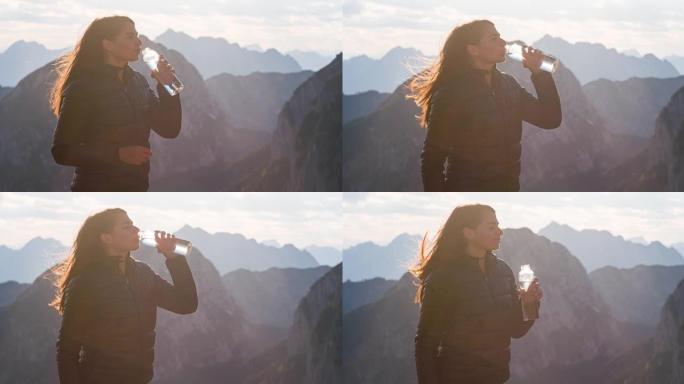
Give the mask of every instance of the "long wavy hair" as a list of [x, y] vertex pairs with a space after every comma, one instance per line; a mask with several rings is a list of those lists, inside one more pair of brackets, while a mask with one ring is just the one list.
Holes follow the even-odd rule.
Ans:
[[485, 212], [489, 211], [495, 214], [495, 210], [491, 206], [479, 204], [472, 204], [457, 206], [449, 216], [444, 225], [440, 228], [431, 242], [428, 241], [426, 232], [421, 243], [417, 257], [417, 263], [408, 270], [419, 280], [418, 289], [416, 293], [415, 300], [418, 304], [422, 301], [423, 293], [423, 283], [426, 277], [433, 271], [438, 269], [444, 264], [463, 254], [468, 243], [463, 233], [463, 228], [469, 228], [474, 229], [483, 221]]
[[465, 72], [471, 65], [470, 57], [467, 51], [467, 45], [477, 45], [484, 35], [487, 26], [495, 24], [488, 20], [477, 20], [455, 27], [448, 36], [437, 58], [428, 68], [415, 75], [408, 85], [409, 90], [408, 99], [413, 99], [422, 111], [417, 117], [421, 126], [426, 128], [431, 108], [432, 98], [436, 90], [446, 82], [455, 79]]
[[81, 38], [74, 47], [72, 51], [59, 58], [55, 66], [57, 77], [50, 94], [50, 105], [53, 113], [58, 117], [64, 90], [69, 86], [70, 82], [82, 74], [91, 70], [98, 65], [104, 62], [104, 54], [102, 46], [102, 40], [113, 40], [123, 29], [126, 23], [134, 23], [133, 20], [125, 16], [109, 16], [96, 19], [89, 25]]
[[105, 249], [100, 237], [101, 234], [111, 232], [116, 222], [116, 216], [122, 214], [127, 214], [125, 210], [118, 208], [110, 208], [92, 215], [87, 218], [80, 228], [66, 259], [54, 268], [52, 272], [56, 289], [56, 294], [50, 306], [56, 309], [60, 314], [63, 313], [64, 297], [64, 291], [71, 280], [76, 276], [84, 272], [92, 263], [100, 258], [105, 257]]

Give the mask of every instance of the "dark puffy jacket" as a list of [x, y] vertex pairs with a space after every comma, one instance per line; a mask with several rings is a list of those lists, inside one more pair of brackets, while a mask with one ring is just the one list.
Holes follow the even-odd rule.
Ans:
[[490, 253], [486, 257], [486, 274], [482, 273], [475, 258], [463, 257], [429, 274], [423, 283], [423, 295], [415, 342], [415, 359], [419, 384], [458, 383], [502, 383], [509, 378], [510, 338], [519, 338], [527, 333], [534, 321], [523, 322], [522, 310], [513, 273], [506, 263]]
[[543, 72], [530, 76], [540, 99], [529, 94], [512, 76], [493, 70], [490, 89], [485, 80], [486, 71], [471, 69], [467, 73], [436, 90], [431, 103], [428, 118], [427, 131], [422, 154], [421, 170], [425, 191], [519, 191], [522, 124], [523, 120], [542, 128], [552, 129], [560, 125], [562, 116], [559, 97], [553, 78], [549, 73]]
[[54, 134], [52, 150], [53, 158], [58, 164], [76, 167], [71, 187], [72, 191], [146, 191], [148, 187], [149, 161], [139, 166], [124, 163], [119, 158], [118, 151], [120, 147], [135, 145], [150, 147], [149, 138], [151, 129], [164, 138], [177, 138], [181, 128], [181, 111], [180, 96], [171, 96], [160, 86], [156, 87], [159, 97], [152, 91], [143, 75], [126, 66], [123, 75], [123, 83], [117, 78], [117, 68], [103, 64], [92, 71], [75, 79], [66, 87], [62, 98], [58, 122]]
[[196, 310], [198, 302], [195, 284], [187, 262], [181, 255], [165, 261], [173, 281], [172, 285], [156, 274], [144, 263], [128, 258], [125, 277], [120, 271], [115, 258], [105, 257], [86, 272], [71, 279], [64, 293], [64, 307], [62, 323], [57, 343], [57, 358], [60, 383], [148, 383], [153, 376], [155, 330], [157, 307], [181, 314], [189, 314]]

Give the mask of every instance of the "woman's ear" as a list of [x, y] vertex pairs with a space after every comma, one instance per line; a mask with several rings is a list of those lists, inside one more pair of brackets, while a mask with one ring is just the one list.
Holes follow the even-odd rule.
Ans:
[[112, 241], [112, 237], [111, 235], [106, 233], [102, 233], [101, 235], [100, 233], [100, 240], [106, 245], [111, 245]]
[[463, 236], [468, 240], [472, 240], [474, 236], [474, 232], [473, 229], [466, 227], [464, 227], [463, 230]]
[[475, 56], [475, 57], [479, 55], [479, 47], [475, 46], [477, 45], [467, 44], [466, 47], [467, 51], [470, 56]]
[[114, 45], [113, 41], [105, 39], [103, 39], [101, 45], [102, 43], [102, 48], [104, 53], [110, 53], [113, 49], [113, 45]]

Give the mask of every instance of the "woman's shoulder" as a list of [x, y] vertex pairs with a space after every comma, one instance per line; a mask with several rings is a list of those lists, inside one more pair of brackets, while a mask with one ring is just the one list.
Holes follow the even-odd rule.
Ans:
[[502, 259], [495, 255], [494, 254], [494, 259], [496, 264], [497, 270], [502, 274], [509, 275], [513, 275], [513, 272], [510, 266]]

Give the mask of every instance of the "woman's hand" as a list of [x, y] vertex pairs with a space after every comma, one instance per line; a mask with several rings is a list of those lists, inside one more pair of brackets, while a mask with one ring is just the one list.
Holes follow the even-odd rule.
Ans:
[[177, 255], [173, 252], [176, 244], [175, 235], [167, 233], [163, 231], [155, 231], [155, 239], [157, 246], [157, 250], [161, 253], [168, 258], [174, 257]]
[[172, 84], [173, 79], [175, 71], [171, 65], [167, 62], [166, 58], [161, 54], [157, 65], [157, 69], [152, 72], [152, 77], [162, 84], [168, 85]]
[[143, 146], [127, 146], [118, 148], [118, 153], [119, 159], [123, 162], [127, 164], [139, 166], [148, 161], [152, 155], [151, 149]]
[[542, 71], [541, 66], [544, 56], [543, 52], [534, 48], [530, 47], [523, 47], [522, 53], [524, 58], [523, 62], [523, 66], [529, 69], [533, 73], [538, 73]]
[[540, 301], [543, 296], [543, 292], [540, 287], [539, 281], [536, 277], [530, 285], [527, 290], [519, 289], [519, 293], [521, 301], [525, 304], [529, 304], [531, 303]]

